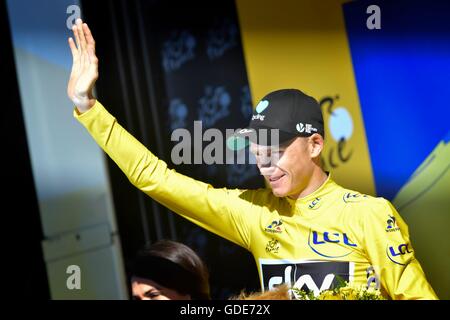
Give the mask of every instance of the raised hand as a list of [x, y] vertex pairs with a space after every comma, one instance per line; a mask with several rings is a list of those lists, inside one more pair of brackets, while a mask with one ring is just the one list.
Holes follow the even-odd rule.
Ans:
[[80, 113], [82, 113], [88, 110], [94, 105], [96, 100], [93, 96], [92, 91], [95, 83], [98, 78], [98, 59], [95, 54], [95, 42], [91, 32], [86, 23], [83, 23], [81, 19], [77, 19], [76, 23], [72, 28], [73, 33], [76, 40], [76, 46], [72, 37], [68, 39], [73, 58], [73, 63], [70, 77], [67, 89], [67, 94], [77, 108]]

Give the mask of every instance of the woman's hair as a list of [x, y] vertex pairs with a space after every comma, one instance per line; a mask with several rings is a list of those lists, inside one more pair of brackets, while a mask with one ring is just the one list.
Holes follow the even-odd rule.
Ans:
[[210, 298], [209, 279], [209, 275], [207, 267], [198, 255], [191, 249], [187, 246], [181, 243], [168, 240], [161, 240], [139, 251], [134, 262], [132, 269], [132, 275], [137, 277], [149, 279], [165, 287], [175, 290], [181, 294], [189, 294], [193, 300], [198, 299], [204, 300]]

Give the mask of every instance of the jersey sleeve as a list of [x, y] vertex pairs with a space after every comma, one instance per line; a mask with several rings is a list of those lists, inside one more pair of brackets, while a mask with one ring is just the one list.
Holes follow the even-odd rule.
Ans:
[[364, 216], [363, 227], [363, 237], [364, 245], [368, 258], [378, 274], [379, 279], [383, 290], [393, 299], [437, 299], [437, 297], [427, 280], [419, 262], [415, 257], [414, 251], [410, 241], [408, 227], [392, 204], [388, 201], [381, 198], [376, 198], [373, 204], [367, 204], [369, 207]]
[[82, 114], [78, 114], [74, 109], [74, 116], [88, 131], [97, 143], [122, 170], [133, 185], [166, 207], [201, 227], [241, 246], [248, 249], [250, 245], [248, 216], [251, 205], [249, 201], [252, 191], [246, 190], [219, 188], [214, 188], [210, 185], [193, 179], [168, 168], [166, 163], [158, 158], [122, 127], [112, 115], [97, 101], [93, 108]]

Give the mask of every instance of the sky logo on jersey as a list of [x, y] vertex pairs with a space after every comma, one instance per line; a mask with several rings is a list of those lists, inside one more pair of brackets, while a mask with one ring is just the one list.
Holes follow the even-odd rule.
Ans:
[[279, 220], [275, 220], [270, 223], [265, 229], [266, 232], [273, 233], [281, 233], [282, 231], [281, 225], [283, 224], [282, 220], [280, 218]]
[[396, 219], [394, 216], [389, 215], [389, 217], [387, 221], [385, 222], [387, 223], [386, 232], [393, 232], [398, 231], [401, 229], [397, 226]]
[[386, 251], [388, 258], [393, 262], [400, 265], [406, 265], [407, 261], [411, 258], [413, 251], [413, 250], [409, 248], [409, 244], [401, 244], [397, 246], [387, 246]]
[[353, 248], [357, 248], [357, 245], [351, 241], [346, 233], [332, 232], [326, 232], [320, 233], [316, 231], [312, 231], [310, 228], [308, 239], [308, 244], [312, 251], [319, 255], [323, 257], [330, 258], [339, 258], [347, 256], [353, 252]]
[[321, 291], [335, 288], [343, 281], [352, 282], [354, 273], [354, 263], [350, 262], [316, 261], [300, 260], [296, 261], [286, 260], [264, 259], [259, 259], [262, 285], [265, 290], [271, 290], [276, 286], [285, 283], [290, 287], [294, 287], [308, 292], [312, 291], [317, 296]]

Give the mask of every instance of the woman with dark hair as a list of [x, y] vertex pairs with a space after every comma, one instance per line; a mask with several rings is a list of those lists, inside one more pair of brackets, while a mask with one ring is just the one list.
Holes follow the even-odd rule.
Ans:
[[210, 299], [209, 282], [209, 274], [206, 266], [197, 254], [187, 246], [181, 243], [168, 240], [161, 240], [140, 251], [137, 255], [132, 268], [132, 276], [131, 278], [133, 299], [140, 300], [205, 300]]

